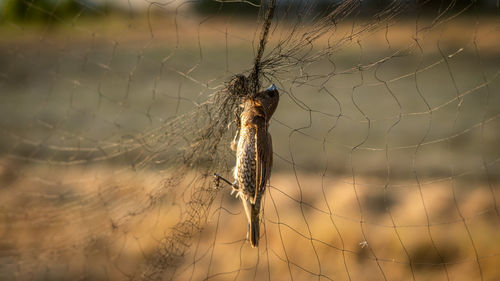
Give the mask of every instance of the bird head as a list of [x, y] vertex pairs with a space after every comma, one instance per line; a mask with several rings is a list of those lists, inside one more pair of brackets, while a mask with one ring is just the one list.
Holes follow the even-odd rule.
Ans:
[[266, 117], [266, 121], [269, 121], [271, 117], [275, 111], [278, 105], [279, 99], [279, 93], [277, 87], [273, 84], [265, 90], [258, 93], [257, 94], [253, 99], [257, 106], [261, 106], [263, 109]]

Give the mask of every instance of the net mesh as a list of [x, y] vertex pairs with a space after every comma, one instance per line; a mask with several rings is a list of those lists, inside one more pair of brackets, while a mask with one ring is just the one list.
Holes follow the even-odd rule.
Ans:
[[[0, 250], [0, 280], [312, 280], [498, 280], [500, 257], [499, 167], [500, 115], [500, 25], [498, 1], [227, 1], [69, 1], [0, 1]], [[216, 186], [212, 175], [216, 172], [231, 180], [236, 157], [229, 147], [236, 128], [233, 112], [239, 107], [241, 96], [274, 82], [280, 91], [280, 103], [269, 127], [274, 147], [273, 174], [264, 198], [259, 248], [253, 249], [246, 240], [247, 223], [240, 201], [230, 194], [230, 187]], [[237, 83], [243, 77], [248, 86], [242, 93]]]

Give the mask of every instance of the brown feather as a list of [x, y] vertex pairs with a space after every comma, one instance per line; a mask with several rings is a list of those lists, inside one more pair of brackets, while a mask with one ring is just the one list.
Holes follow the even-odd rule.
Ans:
[[255, 139], [256, 172], [256, 188], [255, 193], [252, 199], [252, 203], [255, 205], [256, 199], [259, 194], [264, 192], [267, 179], [267, 172], [270, 167], [268, 167], [267, 155], [272, 152], [272, 146], [269, 152], [268, 138], [268, 134], [264, 119], [260, 119], [263, 124], [258, 125], [256, 130]]

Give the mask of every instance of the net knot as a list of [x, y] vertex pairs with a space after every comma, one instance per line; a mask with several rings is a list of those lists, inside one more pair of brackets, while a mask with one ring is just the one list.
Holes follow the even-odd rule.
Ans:
[[241, 98], [246, 97], [250, 95], [250, 91], [249, 87], [250, 83], [249, 79], [245, 76], [241, 74], [238, 74], [233, 77], [229, 83], [228, 88], [229, 93], [237, 97]]

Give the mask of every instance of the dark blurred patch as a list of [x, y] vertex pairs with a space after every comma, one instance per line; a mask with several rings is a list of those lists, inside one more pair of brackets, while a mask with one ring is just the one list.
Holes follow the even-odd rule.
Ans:
[[[496, 0], [452, 0], [430, 1], [414, 1], [372, 0], [358, 1], [336, 0], [305, 1], [299, 0], [283, 0], [277, 2], [277, 13], [279, 17], [288, 19], [321, 17], [333, 12], [341, 6], [345, 7], [349, 6], [355, 10], [348, 16], [363, 17], [372, 17], [389, 10], [403, 8], [402, 15], [411, 16], [418, 14], [435, 18], [436, 17], [448, 13], [452, 14], [457, 13], [475, 13], [494, 14], [500, 11]], [[200, 0], [193, 3], [194, 10], [198, 13], [206, 15], [227, 15], [250, 16], [257, 15], [262, 1], [257, 0], [247, 1], [230, 1]], [[265, 0], [264, 5], [268, 3]]]
[[6, 162], [0, 162], [0, 189], [7, 188], [13, 184], [19, 177], [20, 175], [19, 176], [20, 163], [13, 161], [10, 161]]
[[52, 22], [56, 23], [61, 20], [78, 17], [82, 15], [98, 15], [102, 13], [105, 7], [86, 0], [81, 1], [67, 0], [56, 1], [46, 0], [33, 0], [29, 1], [7, 0], [0, 7], [0, 24], [7, 22]]
[[363, 198], [364, 204], [368, 209], [370, 214], [379, 215], [383, 214], [394, 205], [398, 203], [392, 194], [380, 192], [377, 190], [376, 192], [372, 192], [368, 194]]
[[433, 270], [431, 269], [442, 270], [442, 263], [457, 261], [457, 257], [460, 257], [460, 250], [456, 244], [446, 243], [442, 243], [440, 242], [438, 251], [433, 247], [431, 243], [426, 242], [422, 241], [414, 246], [409, 251], [416, 270]]
[[253, 16], [258, 14], [259, 10], [260, 1], [252, 0], [254, 1], [246, 1], [249, 3], [241, 2], [222, 1], [204, 0], [199, 1], [195, 1], [193, 4], [193, 8], [197, 13], [205, 15], [221, 15], [236, 14], [239, 16]]

